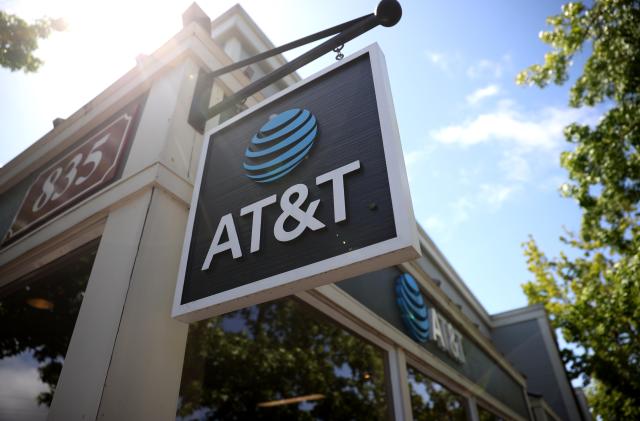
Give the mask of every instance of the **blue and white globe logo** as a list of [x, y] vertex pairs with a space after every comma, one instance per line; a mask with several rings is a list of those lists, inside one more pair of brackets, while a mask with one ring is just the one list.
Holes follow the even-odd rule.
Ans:
[[400, 310], [403, 321], [411, 337], [418, 342], [422, 343], [426, 342], [429, 337], [429, 327], [428, 312], [426, 304], [415, 279], [409, 273], [404, 273], [397, 278], [395, 284], [396, 300]]
[[290, 172], [301, 163], [311, 149], [317, 136], [318, 130], [317, 120], [311, 112], [305, 109], [293, 108], [276, 115], [263, 125], [253, 137], [245, 152], [245, 161], [243, 165], [249, 178], [260, 183], [267, 183], [277, 180]]

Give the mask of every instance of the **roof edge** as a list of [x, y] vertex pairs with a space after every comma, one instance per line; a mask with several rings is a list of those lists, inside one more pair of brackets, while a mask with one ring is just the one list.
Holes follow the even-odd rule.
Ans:
[[[248, 24], [262, 42], [266, 45], [268, 49], [273, 49], [277, 47], [275, 45], [253, 19], [239, 3], [236, 4], [210, 22], [212, 28], [230, 18], [234, 15], [240, 15]], [[288, 62], [281, 53], [271, 57], [276, 60], [282, 65], [286, 64]], [[287, 76], [292, 76], [295, 82], [303, 80], [296, 70]], [[268, 60], [262, 61], [268, 65]]]
[[486, 324], [491, 328], [493, 327], [492, 321], [490, 315], [482, 304], [465, 283], [460, 276], [434, 242], [428, 235], [419, 223], [416, 223], [420, 239], [420, 244], [429, 252], [429, 256], [433, 258], [434, 262], [444, 273], [450, 279], [453, 286], [471, 306]]
[[548, 322], [548, 316], [543, 304], [538, 303], [494, 314], [490, 316], [490, 318], [494, 327], [499, 327], [529, 320], [542, 319]]

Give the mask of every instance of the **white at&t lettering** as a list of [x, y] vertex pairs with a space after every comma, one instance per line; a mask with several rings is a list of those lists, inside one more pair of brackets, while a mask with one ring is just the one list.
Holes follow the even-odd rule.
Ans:
[[[303, 184], [295, 184], [284, 191], [280, 199], [280, 207], [282, 211], [274, 224], [273, 233], [275, 238], [281, 242], [288, 242], [297, 238], [308, 229], [314, 231], [324, 228], [325, 224], [314, 216], [320, 202], [320, 199], [313, 200], [304, 209], [304, 204], [307, 200], [309, 191], [307, 186]], [[234, 259], [242, 257], [242, 253], [232, 213], [228, 213], [221, 218], [202, 266], [202, 270], [208, 270], [215, 255], [230, 250]], [[333, 195], [334, 223], [346, 221], [345, 176], [356, 171], [360, 168], [360, 161], [358, 160], [316, 177], [316, 185], [331, 181]], [[250, 253], [254, 253], [260, 250], [261, 244], [262, 213], [263, 209], [277, 202], [277, 195], [273, 195], [243, 207], [240, 211], [240, 216], [252, 215], [252, 224]], [[288, 218], [292, 218], [297, 222], [297, 226], [288, 232], [283, 226]], [[228, 240], [221, 243], [221, 241], [226, 230]], [[291, 200], [292, 196], [297, 196], [293, 202]]]
[[[202, 270], [208, 269], [214, 255], [227, 250], [231, 250], [234, 259], [242, 256], [242, 254], [232, 214], [230, 213], [222, 217], [217, 228], [208, 252], [203, 264]], [[220, 244], [220, 240], [224, 231], [226, 231], [228, 236], [228, 240]]]
[[430, 322], [430, 339], [436, 343], [438, 347], [449, 354], [452, 358], [461, 363], [465, 363], [466, 359], [462, 342], [462, 335], [453, 325], [434, 309], [431, 307], [429, 316]]
[[267, 206], [276, 203], [277, 199], [275, 194], [266, 198], [244, 207], [240, 210], [240, 215], [244, 216], [249, 214], [253, 214], [252, 225], [252, 231], [250, 251], [252, 254], [260, 249], [260, 240], [262, 220], [262, 209]]
[[[288, 188], [283, 194], [280, 201], [281, 210], [283, 211], [276, 221], [274, 227], [274, 235], [277, 240], [281, 242], [288, 242], [298, 237], [308, 228], [315, 231], [325, 227], [325, 225], [313, 216], [320, 202], [319, 199], [311, 202], [305, 211], [301, 209], [308, 196], [308, 188], [303, 184], [297, 184]], [[285, 221], [289, 218], [293, 218], [299, 223], [294, 229], [288, 232], [284, 228]], [[290, 199], [293, 194], [298, 194], [295, 202], [291, 203]]]
[[334, 222], [337, 223], [346, 220], [345, 194], [344, 191], [344, 176], [349, 173], [358, 170], [360, 167], [360, 161], [354, 161], [354, 162], [319, 176], [316, 179], [316, 184], [319, 185], [328, 181], [332, 181], [334, 210]]

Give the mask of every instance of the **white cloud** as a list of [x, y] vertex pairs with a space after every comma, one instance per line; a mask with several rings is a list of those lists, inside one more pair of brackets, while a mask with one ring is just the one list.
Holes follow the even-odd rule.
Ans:
[[496, 211], [513, 196], [513, 194], [520, 190], [520, 186], [516, 184], [486, 183], [480, 185], [479, 190], [472, 194], [459, 197], [450, 204], [452, 221], [458, 224], [467, 221], [475, 208], [487, 209], [491, 211]]
[[496, 108], [497, 110], [508, 111], [513, 109], [517, 106], [516, 102], [509, 98], [502, 98], [497, 101]]
[[47, 385], [42, 382], [34, 360], [26, 353], [3, 359], [0, 365], [0, 376], [3, 382], [3, 388], [0, 394], [0, 419], [3, 415], [10, 414], [21, 414], [30, 419], [42, 419], [46, 418], [47, 408], [37, 404], [36, 396], [40, 393], [48, 390]]
[[[452, 218], [462, 221], [467, 218], [471, 209], [482, 206], [494, 211], [515, 197], [515, 193], [524, 189], [548, 190], [557, 186], [558, 158], [560, 150], [567, 148], [563, 134], [564, 127], [573, 122], [590, 125], [596, 124], [601, 110], [584, 108], [580, 109], [549, 107], [534, 111], [524, 112], [509, 98], [497, 102], [493, 110], [479, 114], [465, 121], [440, 128], [430, 132], [431, 137], [438, 143], [463, 148], [467, 148], [483, 146], [483, 154], [495, 163], [499, 178], [483, 180], [484, 184], [477, 183], [483, 174], [475, 175], [470, 182], [479, 184], [479, 189], [476, 195], [467, 195], [466, 199], [454, 202], [452, 206]], [[461, 176], [460, 183], [468, 185], [466, 178]]]
[[513, 109], [513, 103], [505, 107], [503, 103], [503, 108], [487, 113], [481, 114], [472, 119], [462, 123], [445, 127], [431, 132], [431, 136], [438, 142], [463, 146], [469, 146], [483, 143], [496, 142], [503, 142], [519, 148], [524, 151], [535, 150], [555, 151], [562, 142], [563, 138], [562, 132], [565, 126], [574, 121], [591, 122], [593, 112], [585, 109], [565, 109], [549, 107], [535, 113], [522, 113]]
[[435, 231], [442, 232], [445, 230], [446, 226], [443, 221], [439, 218], [435, 216], [428, 216], [424, 221], [424, 226], [427, 231]]
[[486, 98], [497, 95], [500, 91], [499, 85], [492, 84], [483, 88], [479, 88], [467, 96], [466, 99], [467, 103], [471, 105], [477, 104], [477, 103]]
[[[557, 169], [559, 151], [565, 147], [563, 128], [574, 121], [591, 125], [596, 123], [598, 114], [596, 110], [547, 107], [541, 110], [525, 113], [517, 110], [516, 105], [512, 100], [500, 100], [493, 111], [482, 113], [466, 121], [437, 129], [429, 134], [439, 143], [466, 148], [482, 145], [499, 147], [497, 151], [501, 156], [497, 161], [497, 168], [502, 172], [501, 181], [521, 189], [524, 184], [535, 181], [536, 187], [545, 190], [542, 184], [548, 184], [549, 172]], [[515, 190], [502, 188], [495, 190], [489, 197], [489, 205], [497, 205], [507, 200]]]
[[448, 203], [447, 207], [438, 214], [432, 214], [418, 218], [428, 234], [437, 234], [439, 239], [448, 241], [460, 227], [472, 219], [479, 213], [496, 212], [513, 197], [518, 192], [522, 190], [522, 185], [514, 183], [501, 183], [487, 183], [481, 184], [477, 187], [467, 191]]
[[[451, 168], [455, 173], [457, 197], [453, 196], [438, 212], [421, 219], [426, 229], [442, 236], [452, 235], [458, 225], [462, 225], [472, 219], [476, 213], [496, 212], [513, 202], [522, 199], [525, 191], [555, 189], [558, 185], [558, 153], [566, 147], [563, 134], [564, 127], [573, 122], [591, 125], [596, 123], [601, 110], [595, 109], [575, 109], [555, 107], [548, 107], [526, 111], [510, 98], [498, 98], [487, 111], [471, 114], [468, 119], [438, 128], [430, 132], [424, 143], [432, 149], [448, 145], [448, 149], [474, 149], [471, 153], [465, 153], [465, 164], [459, 168]], [[422, 149], [417, 149], [405, 155], [409, 171], [423, 171], [425, 160], [434, 156]], [[470, 163], [466, 159], [477, 155], [478, 160]], [[449, 150], [454, 153], [464, 153], [464, 151]]]
[[483, 184], [480, 188], [480, 199], [485, 203], [491, 207], [494, 211], [500, 208], [518, 188], [514, 185], [488, 184]]
[[[434, 142], [425, 142], [420, 149], [417, 149], [404, 153], [404, 158], [409, 180], [410, 183], [420, 179], [419, 174], [425, 167], [424, 163], [431, 155], [438, 145]], [[438, 177], [437, 171], [434, 168], [430, 168], [431, 173], [431, 177]]]
[[531, 179], [532, 170], [528, 162], [523, 155], [516, 150], [508, 150], [503, 153], [503, 158], [499, 161], [499, 166], [504, 173], [506, 178], [511, 181], [521, 182], [525, 182]]
[[512, 65], [511, 56], [508, 54], [504, 54], [499, 60], [481, 59], [467, 67], [466, 73], [469, 78], [474, 79], [478, 79], [483, 78], [488, 79], [493, 78], [498, 79], [502, 77], [504, 73], [512, 69]]
[[462, 196], [457, 199], [450, 205], [452, 210], [452, 220], [456, 223], [460, 223], [464, 222], [469, 219], [469, 215], [470, 211], [474, 208], [474, 204], [472, 200], [468, 197]]
[[425, 149], [420, 149], [422, 150], [417, 150], [409, 151], [409, 152], [405, 154], [405, 163], [407, 167], [412, 167], [419, 163], [421, 161], [426, 158], [427, 154], [427, 150]]
[[445, 217], [431, 215], [422, 221], [427, 231], [435, 231], [444, 234], [451, 234], [453, 228], [468, 221], [477, 210], [486, 210], [494, 212], [500, 209], [516, 192], [520, 190], [520, 186], [513, 184], [488, 183], [480, 185], [478, 190], [470, 194], [463, 194], [448, 204], [449, 211]]
[[461, 57], [459, 53], [446, 53], [434, 51], [427, 51], [426, 54], [427, 59], [436, 67], [443, 71], [447, 72], [451, 70], [454, 66], [454, 64], [458, 64], [461, 60]]
[[437, 65], [441, 65], [446, 63], [445, 57], [443, 53], [435, 52], [427, 52], [427, 56], [431, 62]]
[[487, 59], [482, 59], [467, 68], [467, 76], [473, 79], [489, 77], [498, 78], [502, 77], [503, 71], [503, 64], [500, 62], [494, 61]]

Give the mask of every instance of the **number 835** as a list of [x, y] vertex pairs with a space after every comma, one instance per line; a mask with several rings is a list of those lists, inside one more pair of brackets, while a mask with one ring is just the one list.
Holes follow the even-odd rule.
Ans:
[[[95, 143], [85, 158], [83, 153], [78, 153], [68, 162], [66, 166], [59, 166], [52, 170], [44, 181], [40, 194], [35, 201], [32, 207], [32, 212], [38, 212], [51, 201], [52, 202], [57, 200], [64, 195], [71, 186], [79, 186], [92, 176], [98, 167], [103, 157], [103, 153], [98, 149], [108, 141], [110, 134], [106, 134]], [[79, 170], [83, 170], [89, 166], [91, 167], [86, 175], [78, 176]]]

